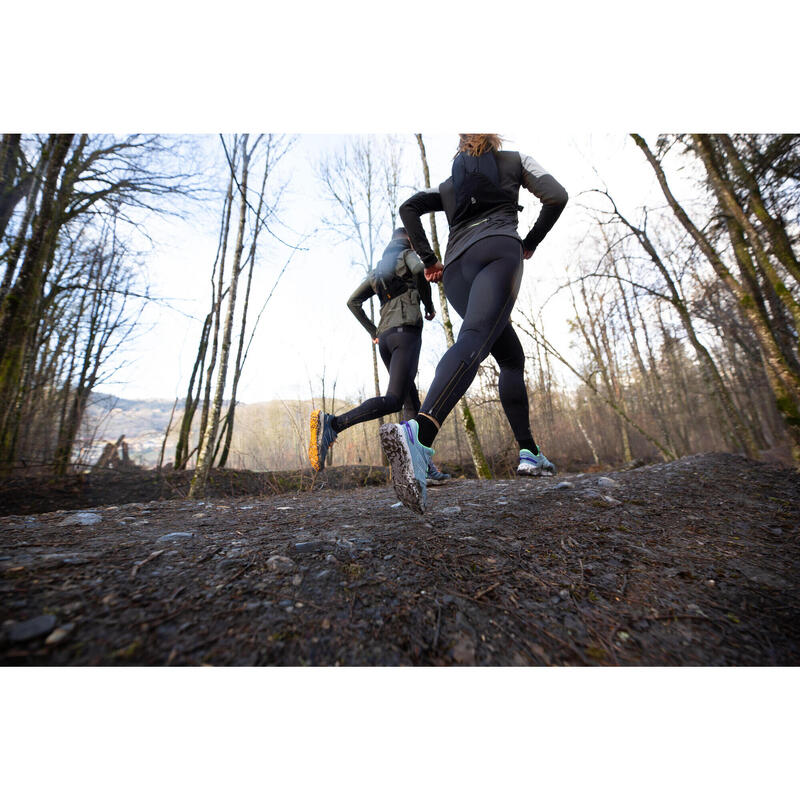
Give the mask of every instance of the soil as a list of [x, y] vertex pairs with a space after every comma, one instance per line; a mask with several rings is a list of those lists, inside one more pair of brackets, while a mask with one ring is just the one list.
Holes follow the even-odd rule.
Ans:
[[[256, 494], [189, 500], [184, 497], [93, 507], [88, 515], [66, 510], [0, 517], [0, 664], [13, 665], [800, 665], [800, 479], [796, 471], [727, 454], [705, 454], [623, 472], [483, 481], [461, 478], [430, 489], [430, 510], [421, 517], [399, 506], [390, 485], [335, 488], [344, 481], [364, 480], [367, 469], [326, 473], [312, 485], [281, 494], [272, 483], [262, 483]], [[373, 470], [366, 482], [385, 479], [382, 470]]]

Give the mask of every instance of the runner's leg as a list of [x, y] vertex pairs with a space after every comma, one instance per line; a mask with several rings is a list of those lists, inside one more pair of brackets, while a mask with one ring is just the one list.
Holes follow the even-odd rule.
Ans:
[[522, 252], [520, 242], [510, 237], [488, 237], [479, 241], [446, 268], [444, 274], [445, 290], [448, 300], [464, 318], [457, 341], [443, 356], [437, 367], [434, 379], [418, 416], [421, 443], [430, 447], [436, 431], [471, 384], [481, 363], [505, 329], [518, 293], [522, 275]]
[[500, 370], [498, 386], [501, 403], [515, 438], [521, 449], [527, 449], [534, 453], [538, 451], [530, 429], [528, 392], [524, 379], [524, 351], [516, 333], [509, 322], [492, 347], [490, 352], [497, 362]]
[[389, 371], [389, 383], [385, 395], [368, 399], [356, 408], [335, 417], [331, 422], [334, 430], [338, 433], [354, 425], [401, 411], [403, 398], [408, 391], [408, 384], [413, 382], [417, 367], [421, 340], [421, 329], [403, 326], [403, 329], [391, 329], [381, 334], [379, 344], [381, 356]]

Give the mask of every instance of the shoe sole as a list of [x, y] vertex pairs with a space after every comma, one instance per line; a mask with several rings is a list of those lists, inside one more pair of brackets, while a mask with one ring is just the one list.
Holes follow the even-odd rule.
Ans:
[[542, 473], [541, 468], [535, 468], [530, 471], [523, 471], [517, 470], [516, 475], [520, 477], [531, 478], [541, 477]]
[[320, 460], [320, 450], [323, 427], [322, 412], [317, 410], [312, 412], [310, 419], [310, 441], [308, 451], [309, 459], [313, 470], [319, 472], [324, 468], [324, 464]]
[[533, 478], [546, 476], [551, 477], [556, 475], [556, 469], [551, 470], [547, 468], [538, 467], [531, 471], [517, 471], [516, 475], [520, 477], [528, 477]]
[[390, 464], [393, 483], [397, 497], [406, 507], [418, 514], [423, 514], [425, 509], [419, 484], [414, 475], [412, 457], [405, 437], [396, 424], [385, 424], [380, 427], [379, 433], [382, 447]]

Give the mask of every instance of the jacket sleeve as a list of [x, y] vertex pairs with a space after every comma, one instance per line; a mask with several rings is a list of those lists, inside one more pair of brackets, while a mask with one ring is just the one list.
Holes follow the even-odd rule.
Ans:
[[568, 201], [568, 195], [564, 187], [538, 163], [529, 156], [520, 153], [522, 168], [522, 185], [542, 202], [542, 209], [532, 229], [523, 240], [523, 246], [525, 250], [534, 250], [543, 239], [553, 226], [561, 214]]
[[416, 284], [426, 312], [434, 312], [435, 310], [432, 299], [431, 286], [430, 282], [425, 278], [423, 273], [419, 273], [414, 276]]
[[377, 329], [362, 309], [362, 304], [371, 297], [375, 293], [369, 280], [367, 278], [353, 293], [347, 301], [347, 306], [357, 319], [368, 332], [373, 340], [377, 334]]
[[436, 263], [437, 259], [431, 248], [420, 219], [423, 214], [443, 210], [441, 197], [438, 188], [419, 192], [404, 202], [399, 209], [399, 214], [409, 236], [412, 246], [422, 261], [425, 267], [429, 267]]
[[430, 283], [424, 276], [424, 266], [420, 258], [414, 250], [408, 250], [404, 256], [405, 265], [410, 271], [425, 308], [426, 312], [435, 311], [432, 303], [431, 288]]

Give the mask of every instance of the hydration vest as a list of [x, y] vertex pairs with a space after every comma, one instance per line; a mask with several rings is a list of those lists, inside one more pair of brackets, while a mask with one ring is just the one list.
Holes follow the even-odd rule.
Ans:
[[479, 156], [473, 156], [463, 152], [458, 154], [454, 160], [451, 173], [455, 197], [455, 208], [451, 225], [468, 220], [502, 206], [512, 206], [517, 212], [523, 209], [517, 204], [517, 194], [502, 190], [497, 162], [493, 151], [488, 151]]
[[406, 267], [403, 271], [407, 273], [408, 277], [402, 277], [398, 272], [405, 264], [404, 256], [408, 249], [404, 244], [393, 247], [388, 246], [372, 273], [371, 281], [382, 307], [390, 300], [400, 296], [410, 290], [414, 285], [409, 271]]

